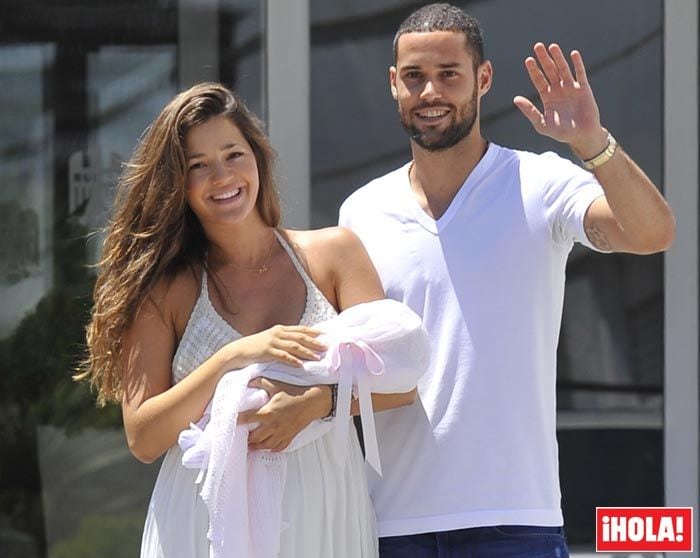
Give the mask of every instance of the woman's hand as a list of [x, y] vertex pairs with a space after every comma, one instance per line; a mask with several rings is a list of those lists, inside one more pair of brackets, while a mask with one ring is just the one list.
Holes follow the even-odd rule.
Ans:
[[328, 385], [306, 386], [299, 386], [263, 378], [256, 378], [248, 384], [266, 391], [270, 396], [269, 402], [258, 410], [239, 413], [238, 424], [259, 423], [258, 427], [249, 433], [249, 449], [266, 449], [276, 452], [282, 451], [289, 445], [296, 435], [314, 420], [327, 416], [331, 411], [331, 389]]
[[277, 325], [258, 333], [244, 337], [227, 345], [224, 350], [230, 353], [229, 366], [233, 368], [242, 368], [252, 363], [261, 362], [278, 361], [291, 366], [302, 367], [302, 360], [320, 360], [319, 352], [325, 351], [328, 347], [316, 339], [320, 332], [305, 326], [291, 326]]

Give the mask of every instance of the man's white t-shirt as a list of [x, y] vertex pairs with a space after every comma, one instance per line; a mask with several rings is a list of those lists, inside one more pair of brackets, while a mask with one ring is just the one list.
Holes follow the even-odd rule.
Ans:
[[566, 260], [575, 240], [592, 247], [584, 234], [583, 221], [589, 205], [604, 192], [593, 175], [552, 153], [538, 155], [491, 145], [438, 221], [424, 212], [410, 188], [407, 165], [373, 181], [351, 195], [340, 209], [340, 224], [358, 233], [379, 273], [387, 297], [404, 302], [422, 317], [433, 347], [430, 367], [419, 383], [419, 400], [413, 405], [376, 414], [383, 478], [367, 470], [381, 537], [502, 524], [558, 526], [563, 523], [560, 504], [555, 414], [556, 353], [562, 313]]

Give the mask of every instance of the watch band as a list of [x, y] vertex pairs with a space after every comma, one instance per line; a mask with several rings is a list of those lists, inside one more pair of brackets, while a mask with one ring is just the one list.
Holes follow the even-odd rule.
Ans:
[[338, 384], [331, 384], [327, 386], [331, 389], [331, 409], [328, 415], [320, 420], [328, 421], [333, 420], [337, 413], [337, 392]]
[[613, 156], [618, 148], [618, 144], [617, 142], [610, 132], [608, 132], [608, 143], [605, 149], [601, 153], [590, 159], [582, 160], [582, 166], [587, 170], [592, 170], [602, 165], [610, 160]]

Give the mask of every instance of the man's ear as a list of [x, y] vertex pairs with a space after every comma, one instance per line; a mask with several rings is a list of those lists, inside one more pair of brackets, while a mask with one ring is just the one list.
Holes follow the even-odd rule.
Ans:
[[490, 89], [493, 82], [493, 68], [491, 62], [487, 60], [480, 65], [477, 70], [477, 76], [479, 92], [479, 96], [485, 95]]
[[398, 95], [396, 84], [397, 71], [395, 66], [391, 66], [389, 69], [389, 76], [391, 93], [393, 98], [397, 101]]

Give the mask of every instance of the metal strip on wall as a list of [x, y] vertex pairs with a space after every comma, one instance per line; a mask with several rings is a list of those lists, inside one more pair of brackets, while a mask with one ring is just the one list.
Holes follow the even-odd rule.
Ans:
[[[668, 506], [692, 506], [698, 513], [699, 495], [698, 489], [700, 448], [699, 433], [698, 341], [700, 334], [698, 320], [699, 307], [698, 242], [698, 47], [698, 0], [664, 0], [664, 47], [665, 91], [664, 110], [664, 181], [666, 197], [676, 214], [677, 226], [675, 243], [665, 256], [665, 351], [664, 382], [665, 395], [664, 454], [665, 499]], [[694, 527], [694, 552], [682, 555], [698, 557], [697, 518]]]
[[178, 5], [178, 75], [179, 89], [183, 90], [201, 81], [219, 81], [219, 0], [179, 0]]
[[283, 225], [292, 228], [309, 228], [311, 199], [310, 192], [310, 77], [309, 68], [310, 46], [310, 29], [308, 0], [266, 0], [266, 82], [265, 86], [268, 132], [273, 147], [278, 153], [277, 176], [283, 208]]

